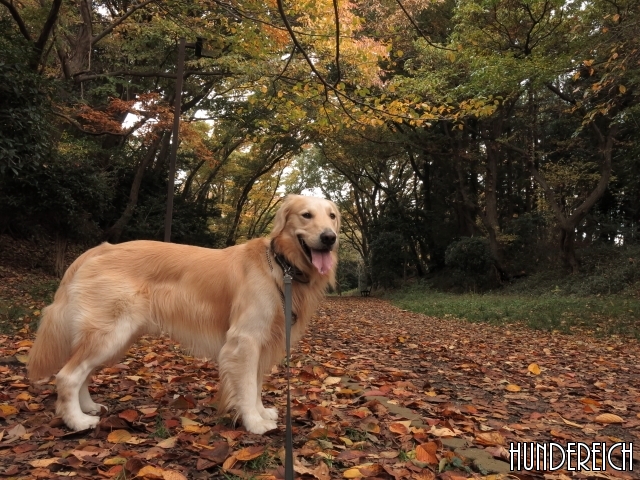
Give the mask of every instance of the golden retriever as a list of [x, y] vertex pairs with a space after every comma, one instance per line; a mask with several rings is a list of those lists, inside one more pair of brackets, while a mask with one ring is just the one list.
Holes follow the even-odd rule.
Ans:
[[243, 244], [220, 250], [151, 241], [135, 241], [114, 245], [105, 243], [84, 253], [67, 270], [50, 306], [44, 309], [42, 321], [29, 356], [28, 375], [34, 381], [56, 374], [57, 397], [56, 412], [71, 430], [84, 430], [97, 426], [101, 406], [93, 401], [88, 389], [93, 371], [101, 365], [116, 363], [141, 335], [166, 333], [194, 355], [217, 359], [220, 375], [219, 402], [221, 412], [234, 408], [249, 432], [260, 434], [276, 428], [277, 409], [263, 407], [261, 395], [263, 377], [284, 355], [283, 268], [294, 267], [293, 309], [296, 319], [292, 329], [292, 343], [300, 339], [328, 285], [335, 282], [340, 216], [335, 203], [324, 199], [289, 194], [277, 212], [270, 237], [254, 239]]

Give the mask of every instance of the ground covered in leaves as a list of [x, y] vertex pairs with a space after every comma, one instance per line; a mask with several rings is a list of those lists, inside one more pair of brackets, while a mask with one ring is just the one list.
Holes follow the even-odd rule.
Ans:
[[[291, 371], [296, 472], [303, 478], [323, 480], [333, 478], [430, 479], [503, 478], [636, 478], [640, 465], [634, 464], [634, 472], [576, 472], [564, 471], [525, 473], [489, 471], [464, 453], [482, 451], [490, 458], [508, 461], [509, 442], [639, 442], [640, 432], [640, 349], [637, 341], [620, 338], [601, 339], [546, 333], [518, 327], [499, 327], [429, 317], [404, 311], [376, 298], [330, 297], [324, 301], [303, 341], [294, 350]], [[95, 400], [110, 407], [96, 430], [72, 433], [54, 415], [55, 383], [33, 387], [25, 378], [25, 363], [33, 338], [28, 321], [37, 318], [44, 302], [30, 294], [15, 290], [24, 309], [23, 328], [0, 335], [0, 478], [139, 478], [177, 480], [187, 478], [281, 478], [284, 440], [285, 369], [279, 365], [265, 382], [263, 394], [266, 406], [275, 405], [281, 413], [279, 429], [264, 436], [251, 435], [229, 418], [216, 415], [217, 368], [214, 363], [185, 356], [177, 345], [166, 339], [147, 338], [132, 348], [122, 362], [96, 373], [91, 391]], [[1, 294], [11, 293], [12, 278], [5, 272]], [[467, 449], [456, 448], [451, 439], [458, 439]]]

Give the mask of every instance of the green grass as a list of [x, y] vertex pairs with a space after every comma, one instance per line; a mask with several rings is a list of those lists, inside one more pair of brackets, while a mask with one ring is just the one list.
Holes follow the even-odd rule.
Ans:
[[628, 296], [616, 295], [569, 296], [551, 292], [543, 295], [533, 296], [522, 294], [489, 293], [485, 294], [464, 294], [444, 293], [428, 289], [425, 285], [418, 284], [390, 293], [384, 296], [400, 308], [436, 317], [453, 317], [473, 322], [486, 322], [494, 324], [522, 323], [534, 329], [549, 330], [556, 330], [566, 333], [578, 331], [599, 336], [621, 335], [640, 338], [640, 299]]

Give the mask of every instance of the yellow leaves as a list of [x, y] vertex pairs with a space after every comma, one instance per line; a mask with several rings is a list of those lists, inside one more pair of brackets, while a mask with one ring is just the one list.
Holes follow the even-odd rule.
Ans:
[[360, 471], [358, 468], [351, 468], [343, 472], [343, 477], [348, 479], [359, 478], [363, 477], [364, 476]]
[[510, 392], [519, 392], [523, 389], [521, 387], [515, 384], [509, 384], [505, 386], [505, 390], [509, 391]]
[[618, 89], [621, 94], [624, 94], [626, 91], [626, 87], [623, 85], [619, 85]]
[[604, 413], [600, 415], [598, 415], [595, 419], [595, 421], [602, 424], [613, 424], [624, 423], [625, 421], [624, 419], [617, 415], [609, 413]]
[[0, 416], [6, 417], [4, 416], [14, 415], [18, 413], [18, 409], [10, 405], [9, 405], [4, 404], [0, 405]]
[[536, 363], [531, 363], [528, 367], [528, 371], [533, 375], [540, 375], [541, 371], [540, 366]]
[[151, 465], [147, 465], [140, 469], [137, 475], [139, 477], [151, 479], [163, 479], [163, 474], [164, 470], [160, 468]]

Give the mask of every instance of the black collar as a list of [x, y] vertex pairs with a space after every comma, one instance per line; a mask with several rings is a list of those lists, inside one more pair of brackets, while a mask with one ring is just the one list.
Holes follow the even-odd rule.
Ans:
[[274, 239], [272, 239], [270, 245], [271, 252], [273, 253], [276, 262], [282, 269], [285, 274], [287, 273], [291, 275], [292, 279], [300, 283], [309, 283], [310, 281], [309, 277], [303, 272], [298, 268], [287, 260], [285, 256], [275, 251]]

